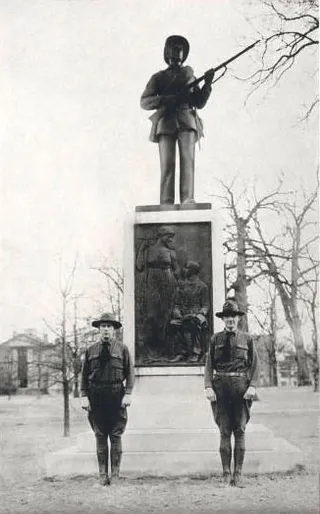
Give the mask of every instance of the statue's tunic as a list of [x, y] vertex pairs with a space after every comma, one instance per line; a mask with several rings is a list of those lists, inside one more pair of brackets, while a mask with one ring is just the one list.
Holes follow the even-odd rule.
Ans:
[[174, 134], [178, 131], [187, 130], [195, 131], [198, 139], [203, 136], [202, 122], [195, 109], [204, 107], [211, 93], [211, 86], [204, 85], [201, 89], [197, 86], [193, 87], [177, 106], [173, 109], [164, 109], [163, 96], [178, 94], [185, 85], [195, 80], [193, 69], [189, 66], [183, 66], [177, 70], [174, 70], [169, 67], [152, 75], [141, 97], [141, 107], [147, 110], [157, 110], [157, 113], [150, 118], [153, 123], [150, 135], [150, 140], [154, 142], [158, 142], [158, 136], [165, 134]]

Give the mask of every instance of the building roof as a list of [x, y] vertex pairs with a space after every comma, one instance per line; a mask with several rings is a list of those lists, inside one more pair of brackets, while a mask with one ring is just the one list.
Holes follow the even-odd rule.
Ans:
[[47, 338], [41, 338], [35, 334], [28, 333], [27, 331], [23, 333], [15, 334], [9, 339], [1, 343], [0, 344], [0, 349], [11, 348], [17, 348], [21, 347], [30, 348], [36, 347], [37, 349], [40, 345], [44, 348], [52, 348], [54, 345], [48, 342]]

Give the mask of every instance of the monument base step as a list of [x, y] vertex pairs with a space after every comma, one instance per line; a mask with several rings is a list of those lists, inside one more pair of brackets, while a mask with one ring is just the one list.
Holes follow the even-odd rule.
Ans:
[[[153, 375], [142, 375], [138, 369], [131, 407], [128, 410], [128, 425], [123, 437], [123, 457], [121, 471], [122, 476], [177, 476], [191, 474], [201, 474], [220, 473], [221, 468], [219, 451], [220, 437], [218, 429], [214, 422], [210, 405], [204, 396], [203, 371], [200, 367], [193, 370], [152, 370]], [[304, 462], [300, 450], [285, 440], [276, 436], [269, 428], [261, 424], [253, 424], [250, 419], [246, 431], [246, 445], [247, 449], [244, 467], [246, 473], [287, 471]], [[72, 447], [46, 455], [46, 468], [48, 476], [83, 475], [97, 473], [95, 438], [88, 425], [84, 425], [84, 431], [79, 434]], [[263, 401], [253, 403], [251, 420], [255, 418], [256, 413], [263, 407]]]
[[[183, 430], [159, 429], [150, 431], [146, 430], [128, 430], [123, 437], [123, 456], [121, 470], [121, 476], [164, 476], [201, 475], [221, 473], [221, 464], [219, 450], [219, 434], [213, 430], [203, 429]], [[246, 473], [264, 473], [286, 471], [292, 469], [298, 464], [304, 461], [300, 450], [285, 440], [274, 436], [272, 431], [261, 425], [248, 425], [247, 449], [244, 468]], [[84, 475], [97, 473], [97, 465], [95, 451], [95, 439], [92, 430], [79, 435], [75, 446], [46, 455], [46, 472], [48, 476]]]

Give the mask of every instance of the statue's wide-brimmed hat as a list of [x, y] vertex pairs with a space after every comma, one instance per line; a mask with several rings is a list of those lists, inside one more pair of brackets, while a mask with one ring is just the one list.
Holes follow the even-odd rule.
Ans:
[[224, 304], [221, 312], [217, 312], [216, 315], [219, 318], [221, 318], [229, 316], [237, 316], [235, 315], [241, 316], [245, 314], [243, 311], [239, 310], [238, 306], [235, 300], [228, 299]]
[[182, 62], [186, 60], [189, 53], [189, 47], [190, 49], [189, 43], [185, 37], [178, 35], [170, 35], [166, 40], [164, 50], [164, 59], [167, 64], [169, 64], [169, 57], [170, 53], [169, 51], [173, 45], [181, 45], [183, 51], [183, 55]]
[[158, 237], [162, 237], [167, 235], [171, 235], [173, 236], [175, 235], [175, 231], [174, 228], [167, 225], [163, 225], [159, 227], [157, 231], [157, 235]]
[[108, 323], [112, 324], [115, 328], [115, 329], [119, 329], [122, 325], [115, 317], [112, 313], [105, 313], [101, 315], [99, 319], [95, 320], [92, 322], [92, 326], [96, 328], [99, 328], [102, 323]]

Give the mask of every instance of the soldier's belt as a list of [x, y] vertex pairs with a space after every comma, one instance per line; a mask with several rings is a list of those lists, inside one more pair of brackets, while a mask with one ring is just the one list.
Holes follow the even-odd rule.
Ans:
[[247, 373], [245, 372], [232, 372], [214, 371], [213, 374], [215, 376], [237, 376], [235, 377], [247, 376]]
[[105, 381], [97, 381], [95, 382], [93, 381], [89, 383], [89, 387], [98, 388], [111, 388], [124, 386], [122, 381], [109, 382]]

